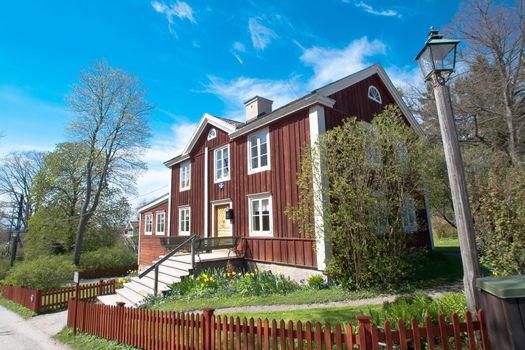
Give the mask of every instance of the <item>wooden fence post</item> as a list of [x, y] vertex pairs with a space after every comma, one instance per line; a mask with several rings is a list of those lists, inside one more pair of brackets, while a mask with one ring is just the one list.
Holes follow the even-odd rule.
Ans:
[[204, 332], [204, 350], [212, 350], [211, 337], [211, 336], [215, 330], [212, 327], [213, 324], [212, 319], [214, 316], [214, 309], [205, 309], [204, 308], [203, 313], [204, 326], [202, 331]]
[[33, 295], [34, 295], [33, 307], [33, 311], [37, 313], [40, 311], [42, 304], [42, 291], [40, 290], [35, 290]]
[[99, 280], [98, 292], [98, 296], [101, 296], [105, 294], [103, 294], [104, 288], [104, 280], [102, 279]]
[[373, 350], [372, 339], [372, 331], [371, 316], [366, 316], [362, 315], [360, 316], [356, 316], [358, 323], [358, 333], [357, 337], [359, 342], [360, 350]]

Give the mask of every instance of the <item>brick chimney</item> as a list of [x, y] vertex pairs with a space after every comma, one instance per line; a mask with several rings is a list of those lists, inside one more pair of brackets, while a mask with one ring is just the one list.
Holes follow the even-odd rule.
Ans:
[[246, 111], [246, 121], [248, 122], [262, 115], [272, 113], [272, 107], [273, 101], [259, 96], [255, 96], [244, 103]]

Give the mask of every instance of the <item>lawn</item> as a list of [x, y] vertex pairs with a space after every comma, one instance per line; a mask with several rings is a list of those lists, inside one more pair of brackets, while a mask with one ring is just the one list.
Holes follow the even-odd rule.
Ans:
[[37, 314], [27, 308], [13, 302], [2, 297], [1, 293], [0, 295], [0, 306], [1, 306], [7, 309], [16, 313], [22, 317], [24, 318], [28, 318], [37, 315]]
[[459, 241], [457, 237], [453, 238], [450, 238], [444, 237], [440, 239], [434, 236], [434, 243], [435, 247], [459, 247]]
[[437, 247], [436, 245], [434, 251], [430, 252], [428, 258], [424, 263], [417, 276], [419, 281], [415, 284], [420, 288], [431, 287], [442, 284], [456, 282], [461, 280], [463, 276], [462, 262], [460, 252], [458, 247]]
[[68, 345], [70, 348], [80, 350], [138, 350], [137, 348], [127, 345], [121, 344], [115, 341], [108, 340], [104, 338], [91, 335], [84, 333], [77, 332], [77, 336], [74, 336], [72, 330], [68, 328], [65, 328], [56, 335], [55, 334], [55, 339], [63, 343]]
[[221, 316], [225, 315], [242, 318], [246, 317], [248, 319], [253, 317], [255, 319], [259, 318], [272, 320], [272, 319], [296, 322], [300, 320], [301, 322], [309, 321], [313, 323], [318, 322], [322, 324], [330, 323], [332, 326], [338, 323], [343, 324], [351, 323], [352, 324], [357, 324], [356, 316], [361, 315], [370, 315], [370, 311], [375, 312], [380, 312], [382, 305], [368, 305], [364, 306], [351, 306], [341, 307], [319, 308], [312, 308], [286, 311], [264, 312], [250, 312], [228, 313], [224, 314], [216, 313]]
[[340, 288], [321, 289], [320, 290], [310, 289], [303, 289], [282, 295], [278, 294], [262, 296], [242, 297], [237, 295], [226, 297], [213, 297], [190, 299], [182, 297], [173, 297], [159, 300], [148, 308], [167, 311], [190, 311], [201, 310], [205, 308], [213, 308], [218, 309], [223, 308], [249, 306], [268, 305], [316, 304], [339, 301], [362, 299], [376, 297], [382, 294], [370, 291], [348, 292]]

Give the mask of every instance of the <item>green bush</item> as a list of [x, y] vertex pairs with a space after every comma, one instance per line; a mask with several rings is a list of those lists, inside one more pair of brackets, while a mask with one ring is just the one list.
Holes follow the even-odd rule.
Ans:
[[322, 289], [326, 287], [327, 285], [323, 276], [321, 275], [312, 275], [314, 276], [309, 276], [307, 279], [307, 283], [310, 288], [317, 289]]
[[232, 272], [225, 272], [221, 269], [211, 269], [205, 271], [196, 277], [185, 278], [179, 283], [174, 284], [171, 288], [169, 294], [173, 296], [184, 296], [188, 298], [195, 298], [225, 296], [255, 296], [275, 294], [286, 294], [290, 292], [301, 288], [298, 284], [282, 275], [274, 275], [271, 271], [238, 273], [234, 271]]
[[408, 327], [412, 318], [416, 318], [419, 324], [423, 324], [425, 317], [430, 316], [435, 324], [440, 314], [444, 315], [447, 322], [451, 322], [451, 313], [458, 313], [460, 320], [464, 320], [464, 312], [466, 309], [466, 300], [463, 293], [447, 293], [438, 297], [432, 298], [422, 292], [418, 292], [410, 295], [398, 297], [394, 302], [385, 302], [380, 312], [369, 311], [375, 323], [380, 324], [387, 320], [394, 326], [400, 319], [404, 320], [406, 326]]
[[137, 257], [134, 252], [122, 244], [116, 244], [112, 246], [100, 248], [97, 250], [83, 253], [81, 257], [80, 266], [81, 268], [86, 270], [97, 269], [107, 269], [132, 266], [137, 261]]
[[5, 284], [20, 286], [33, 289], [49, 290], [59, 288], [65, 284], [72, 281], [75, 268], [66, 256], [43, 256], [36, 259], [23, 261], [16, 264], [9, 272], [4, 281]]
[[0, 261], [0, 281], [4, 279], [8, 273], [10, 269], [11, 268], [9, 259], [3, 258], [1, 258]]

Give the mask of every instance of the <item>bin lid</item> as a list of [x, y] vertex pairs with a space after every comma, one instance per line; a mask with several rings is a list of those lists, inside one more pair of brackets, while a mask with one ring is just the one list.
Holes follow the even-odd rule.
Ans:
[[517, 276], [499, 277], [491, 277], [477, 278], [476, 283], [477, 287], [483, 290], [500, 298], [525, 298], [525, 275], [515, 275]]

